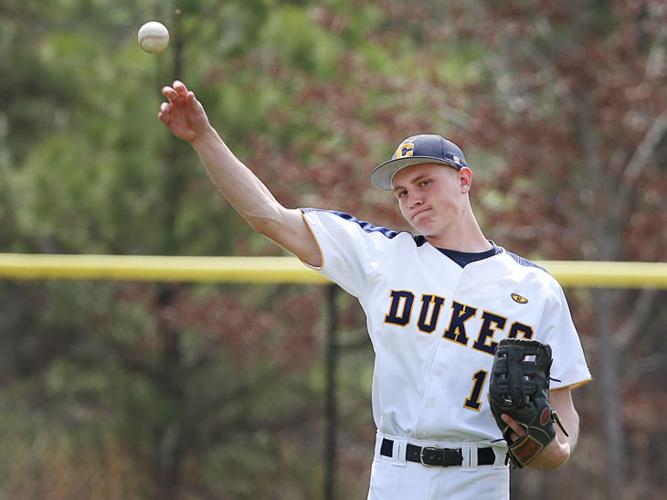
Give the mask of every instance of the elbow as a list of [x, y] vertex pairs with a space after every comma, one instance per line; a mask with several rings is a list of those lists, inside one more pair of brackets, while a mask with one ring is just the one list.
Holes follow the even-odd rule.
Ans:
[[563, 468], [569, 460], [569, 455], [568, 457], [557, 459], [538, 459], [526, 466], [533, 469], [542, 470], [557, 470]]
[[546, 464], [544, 468], [552, 470], [556, 470], [560, 469], [565, 466], [569, 460], [570, 456], [569, 450], [565, 455], [554, 459]]

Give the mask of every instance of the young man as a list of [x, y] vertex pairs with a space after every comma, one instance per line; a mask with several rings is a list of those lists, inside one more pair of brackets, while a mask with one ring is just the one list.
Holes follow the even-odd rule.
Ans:
[[[372, 401], [377, 437], [368, 499], [508, 499], [509, 475], [505, 459], [506, 447], [487, 402], [488, 380], [496, 345], [504, 337], [534, 339], [550, 345], [554, 356], [550, 405], [557, 411], [569, 437], [557, 429], [557, 436], [530, 466], [556, 469], [567, 461], [577, 441], [579, 424], [570, 389], [591, 379], [562, 289], [546, 271], [486, 240], [472, 212], [469, 195], [473, 173], [457, 145], [437, 135], [418, 135], [401, 142], [392, 159], [378, 166], [370, 175], [373, 186], [394, 193], [402, 214], [418, 235], [378, 227], [340, 212], [311, 209], [288, 209], [279, 204], [262, 182], [233, 155], [210, 124], [202, 106], [181, 81], [162, 89], [168, 101], [162, 104], [159, 117], [174, 134], [192, 144], [220, 192], [255, 230], [265, 235], [357, 297], [366, 313], [368, 332], [376, 353]], [[520, 425], [505, 416], [516, 437], [524, 433]]]

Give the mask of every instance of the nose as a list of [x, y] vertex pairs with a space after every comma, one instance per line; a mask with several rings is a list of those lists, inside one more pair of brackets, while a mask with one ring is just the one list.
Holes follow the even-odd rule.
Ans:
[[408, 194], [409, 198], [408, 201], [408, 205], [410, 209], [413, 209], [423, 204], [423, 200], [418, 196]]

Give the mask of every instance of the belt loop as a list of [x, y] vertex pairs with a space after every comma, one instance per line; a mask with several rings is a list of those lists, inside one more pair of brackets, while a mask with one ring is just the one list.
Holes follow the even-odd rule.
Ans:
[[495, 459], [494, 463], [492, 467], [498, 469], [506, 468], [507, 464], [505, 463], [505, 459], [507, 451], [507, 448], [495, 446], [492, 446], [492, 449], [495, 455]]
[[406, 458], [407, 446], [407, 439], [396, 438], [394, 439], [393, 456], [395, 465], [406, 466], [407, 462]]
[[381, 454], [381, 450], [384, 438], [384, 436], [381, 432], [377, 431], [376, 436], [376, 438], [374, 454], [375, 459], [384, 461], [389, 460], [389, 457], [386, 457]]
[[[375, 454], [376, 459], [384, 462], [388, 462], [398, 466], [406, 466], [406, 456], [407, 438], [402, 438], [394, 436], [389, 436], [378, 431], [376, 435]], [[391, 457], [386, 456], [381, 454], [382, 448], [382, 444], [385, 439], [391, 441], [392, 443]]]
[[475, 445], [467, 444], [463, 444], [461, 447], [463, 457], [462, 468], [464, 470], [471, 470], [477, 468], [478, 464], [477, 448]]
[[[382, 433], [378, 431], [376, 435], [375, 452], [375, 459], [382, 461], [389, 462], [393, 462], [396, 457], [393, 451], [393, 445], [394, 441], [387, 437]], [[392, 443], [392, 456], [386, 456], [382, 454], [383, 445], [385, 441], [385, 439], [389, 439]]]

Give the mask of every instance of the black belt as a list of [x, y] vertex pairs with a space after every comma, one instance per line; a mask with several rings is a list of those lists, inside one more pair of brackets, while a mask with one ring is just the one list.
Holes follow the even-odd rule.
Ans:
[[[419, 447], [408, 443], [406, 450], [406, 460], [430, 466], [461, 466], [463, 462], [463, 454], [460, 448]], [[495, 463], [495, 453], [491, 447], [477, 448], [478, 461], [478, 465], [491, 465]], [[393, 457], [393, 440], [383, 438], [380, 453], [382, 456]]]

